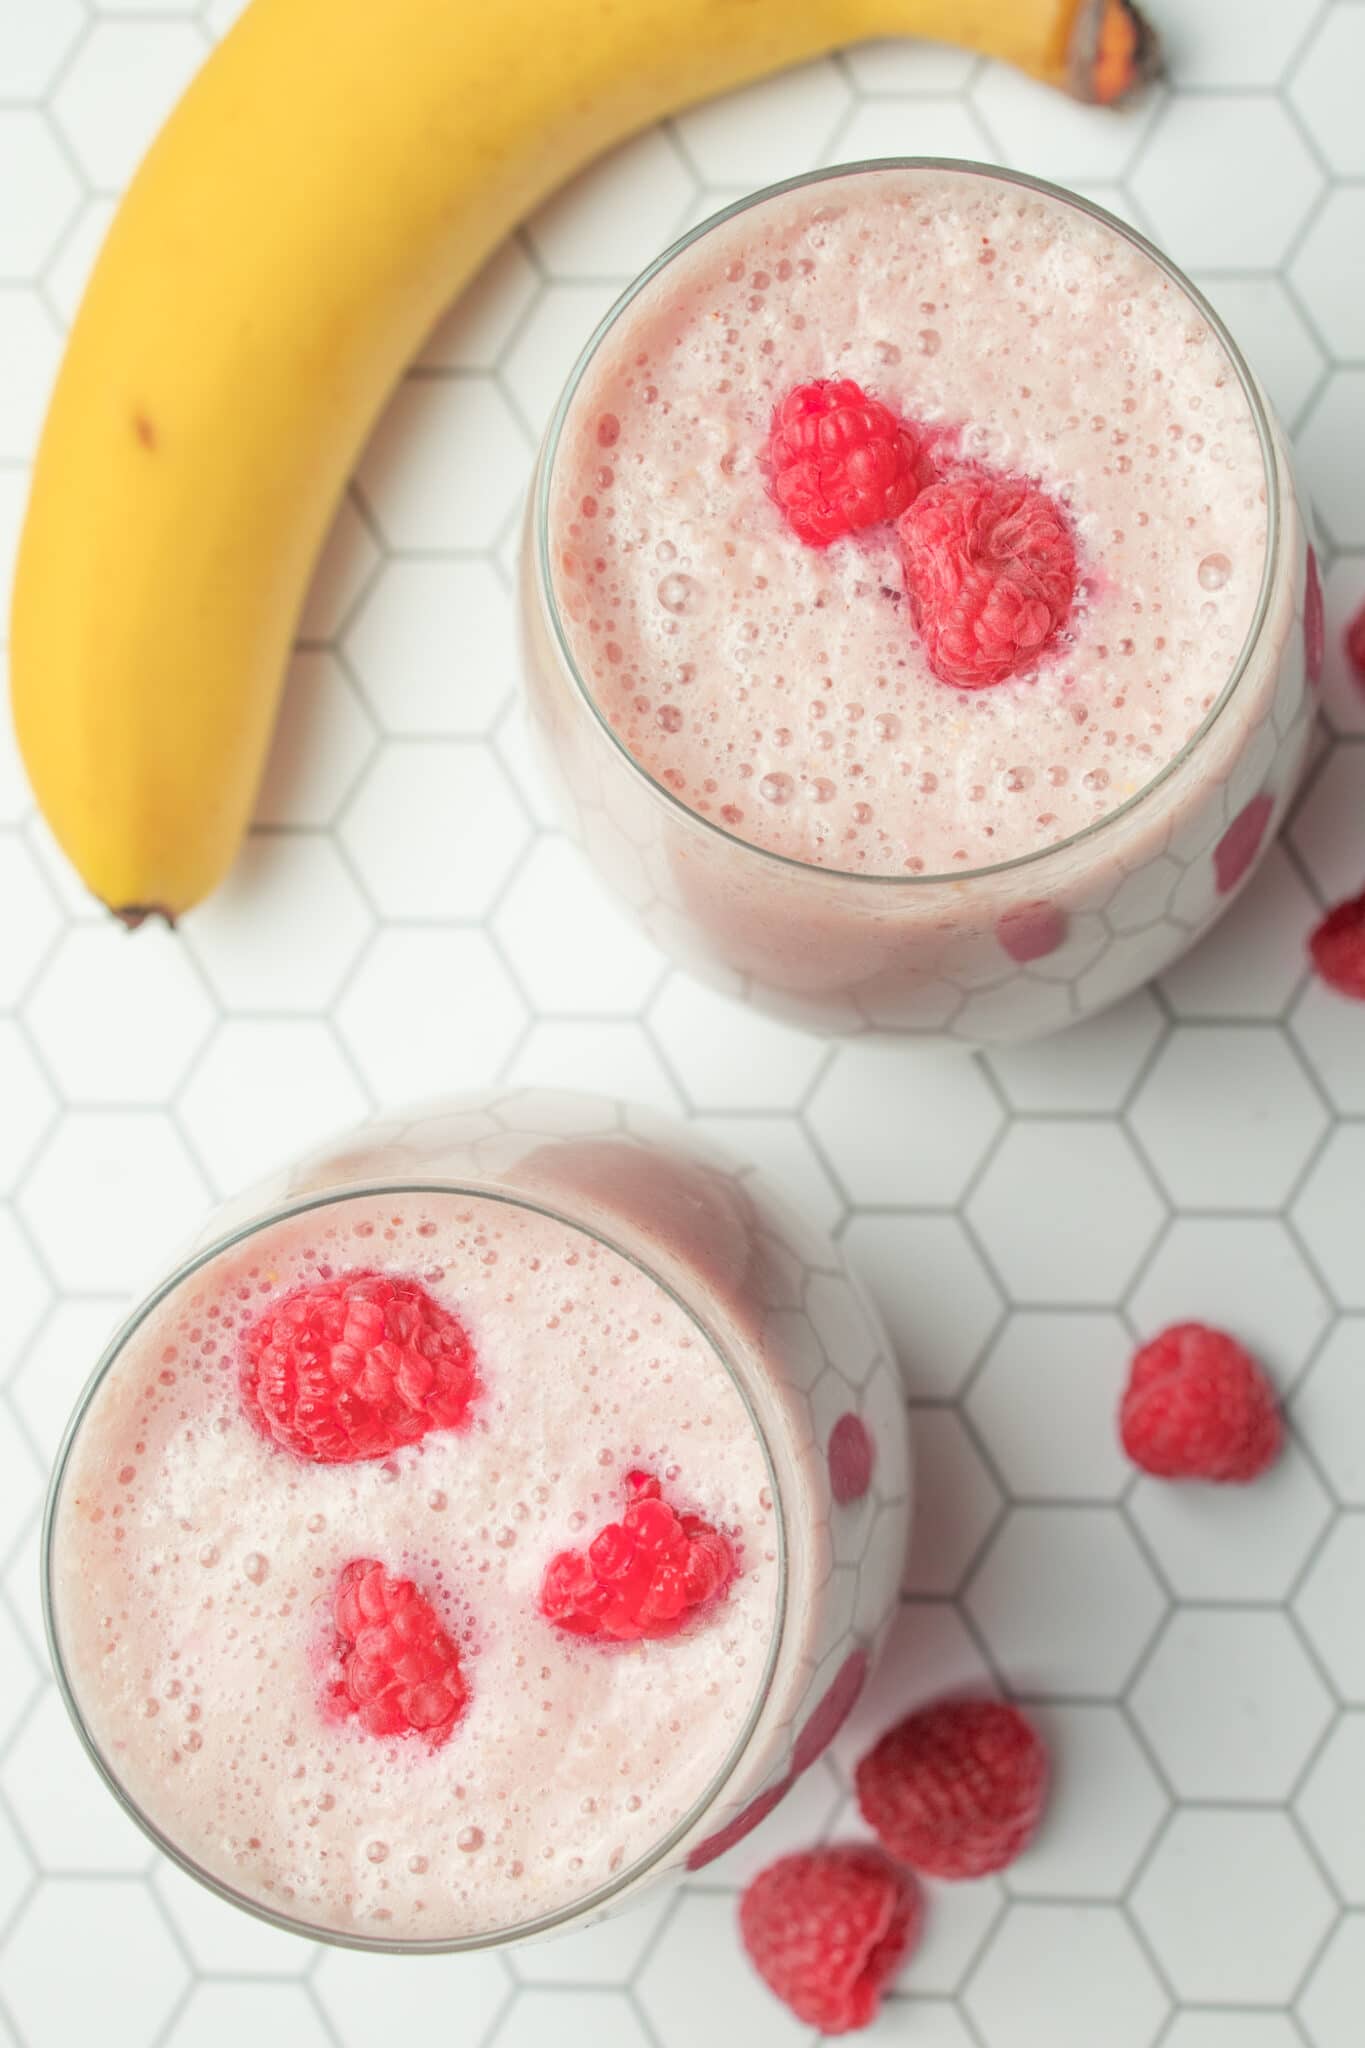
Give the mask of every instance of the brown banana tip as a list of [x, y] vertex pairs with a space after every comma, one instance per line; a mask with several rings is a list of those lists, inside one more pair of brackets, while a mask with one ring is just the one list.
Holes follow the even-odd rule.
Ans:
[[120, 907], [110, 906], [112, 915], [129, 931], [135, 931], [150, 919], [159, 918], [173, 931], [176, 926], [175, 914], [164, 905], [131, 905]]
[[1156, 31], [1130, 0], [1086, 0], [1077, 11], [1069, 63], [1071, 89], [1078, 98], [1094, 103], [1113, 106], [1163, 74], [1164, 58]]

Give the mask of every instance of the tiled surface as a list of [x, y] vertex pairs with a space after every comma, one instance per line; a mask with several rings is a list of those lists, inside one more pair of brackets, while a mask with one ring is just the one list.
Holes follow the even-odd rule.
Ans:
[[[73, 883], [30, 809], [7, 732], [0, 740], [0, 2043], [372, 2048], [432, 2031], [464, 2048], [804, 2048], [810, 2038], [750, 1978], [733, 1938], [733, 1892], [762, 1858], [815, 1833], [857, 1830], [847, 1787], [860, 1748], [897, 1709], [942, 1688], [1002, 1679], [1032, 1701], [1058, 1758], [1048, 1829], [1003, 1883], [934, 1891], [928, 1936], [868, 2048], [1360, 2048], [1365, 2006], [1365, 1017], [1306, 981], [1302, 941], [1320, 903], [1365, 884], [1365, 709], [1335, 646], [1341, 621], [1365, 593], [1365, 141], [1358, 108], [1365, 30], [1362, 0], [1157, 0], [1177, 85], [1119, 120], [1069, 107], [1000, 69], [915, 45], [870, 45], [690, 114], [629, 146], [542, 210], [440, 325], [362, 460], [312, 593], [256, 833], [231, 884], [172, 938], [111, 934]], [[919, 1416], [925, 1487], [903, 1618], [878, 1685], [797, 1799], [683, 1895], [525, 1956], [414, 1964], [317, 1951], [234, 1915], [155, 1860], [85, 1768], [44, 1677], [34, 1589], [41, 1472], [101, 1334], [213, 1194], [380, 1099], [507, 1075], [615, 1088], [682, 1111], [773, 1172], [841, 1235], [884, 1302]], [[830, 1049], [735, 1010], [692, 984], [621, 920], [553, 826], [519, 729], [510, 581], [518, 492], [567, 363], [620, 282], [677, 229], [756, 181], [865, 152], [971, 151], [1076, 183], [1170, 244], [1240, 333], [1295, 437], [1324, 528], [1329, 641], [1324, 748], [1284, 846], [1200, 953], [1069, 1041], [946, 1062], [895, 1048]], [[0, 585], [61, 333], [135, 155], [236, 2], [0, 0]], [[1295, 1441], [1270, 1481], [1234, 1498], [1135, 1483], [1111, 1442], [1113, 1396], [1134, 1339], [1191, 1313], [1226, 1322], [1258, 1347], [1288, 1397]]]

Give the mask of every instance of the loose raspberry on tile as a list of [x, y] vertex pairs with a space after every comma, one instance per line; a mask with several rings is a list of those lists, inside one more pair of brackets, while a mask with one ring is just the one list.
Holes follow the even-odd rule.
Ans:
[[1339, 993], [1359, 1001], [1365, 1001], [1365, 893], [1338, 905], [1327, 914], [1314, 931], [1310, 940], [1310, 953], [1314, 967], [1322, 980]]
[[620, 1520], [604, 1525], [585, 1550], [564, 1550], [550, 1559], [542, 1583], [540, 1607], [548, 1621], [570, 1634], [614, 1642], [670, 1637], [725, 1591], [735, 1571], [735, 1559], [727, 1538], [697, 1514], [680, 1513], [663, 1500], [661, 1483], [651, 1473], [631, 1472], [626, 1479], [628, 1503]]
[[1120, 1425], [1124, 1451], [1143, 1470], [1158, 1477], [1202, 1479], [1222, 1483], [1248, 1483], [1274, 1462], [1282, 1446], [1283, 1428], [1275, 1391], [1268, 1378], [1241, 1344], [1225, 1333], [1194, 1321], [1170, 1327], [1139, 1350], [1133, 1359], [1121, 1406]]
[[977, 1878], [1005, 1867], [1023, 1851], [1035, 1833], [1044, 1807], [1048, 1778], [1048, 1758], [1037, 1732], [1016, 1707], [998, 1700], [965, 1698], [940, 1702], [916, 1711], [887, 1731], [856, 1768], [856, 1788], [861, 1810], [887, 1852], [926, 1875], [952, 1880]]
[[1076, 547], [1064, 514], [1044, 490], [1020, 477], [996, 477], [975, 469], [950, 475], [922, 490], [898, 522], [904, 578], [912, 615], [935, 675], [944, 683], [967, 691], [999, 684], [1034, 668], [1071, 612], [1077, 585]]
[[871, 1846], [828, 1847], [785, 1857], [758, 1874], [744, 1893], [738, 1914], [743, 1945], [763, 1981], [803, 2024], [828, 2036], [867, 2027], [876, 2017], [882, 1992], [917, 1943], [923, 1922], [923, 1898], [914, 1880]]
[[257, 1428], [280, 1447], [315, 1463], [342, 1463], [381, 1458], [435, 1430], [460, 1428], [467, 1420], [478, 1385], [472, 1343], [460, 1322], [415, 1279], [368, 1270], [355, 1270], [295, 1288], [265, 1310], [245, 1334], [240, 1391], [248, 1414]]
[[896, 518], [909, 505], [916, 489], [917, 438], [913, 429], [890, 409], [851, 380], [818, 380], [797, 386], [775, 407], [764, 462], [770, 493], [799, 539], [817, 549], [855, 532]]
[[333, 1609], [340, 1677], [330, 1684], [324, 1703], [330, 1718], [357, 1718], [367, 1733], [383, 1737], [419, 1734], [434, 1747], [446, 1742], [470, 1699], [458, 1650], [430, 1602], [410, 1579], [393, 1577], [375, 1559], [361, 1558], [346, 1564], [336, 1588]]

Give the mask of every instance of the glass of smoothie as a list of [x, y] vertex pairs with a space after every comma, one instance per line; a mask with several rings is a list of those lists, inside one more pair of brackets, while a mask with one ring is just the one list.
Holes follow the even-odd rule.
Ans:
[[756, 1825], [824, 1749], [859, 1695], [898, 1597], [908, 1525], [909, 1474], [904, 1401], [884, 1330], [830, 1243], [750, 1176], [669, 1124], [591, 1097], [528, 1091], [432, 1106], [358, 1132], [230, 1205], [115, 1337], [80, 1402], [56, 1464], [45, 1526], [45, 1609], [57, 1677], [86, 1748], [117, 1798], [168, 1855], [222, 1896], [279, 1926], [340, 1944], [401, 1951], [473, 1949], [586, 1923], [666, 1872], [702, 1868]]
[[531, 709], [575, 832], [605, 879], [675, 958], [741, 997], [817, 1031], [893, 1030], [988, 1042], [1034, 1036], [1092, 1014], [1167, 966], [1214, 922], [1252, 871], [1283, 814], [1306, 753], [1321, 635], [1320, 588], [1282, 433], [1236, 345], [1210, 306], [1163, 255], [1102, 209], [1036, 180], [959, 161], [909, 160], [850, 165], [778, 185], [719, 213], [660, 257], [608, 314], [580, 357], [548, 431], [533, 492], [523, 559], [523, 627]]

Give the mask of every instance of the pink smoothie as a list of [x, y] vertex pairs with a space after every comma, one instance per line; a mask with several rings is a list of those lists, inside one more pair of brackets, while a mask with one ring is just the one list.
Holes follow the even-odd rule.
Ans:
[[[514, 1928], [565, 1908], [618, 1878], [665, 1840], [726, 1767], [762, 1690], [778, 1612], [779, 1544], [765, 1451], [729, 1371], [696, 1322], [656, 1279], [582, 1230], [510, 1201], [441, 1192], [357, 1198], [276, 1224], [216, 1259], [149, 1315], [102, 1384], [75, 1444], [58, 1503], [51, 1590], [68, 1677], [94, 1743], [134, 1803], [193, 1863], [249, 1899], [310, 1926], [397, 1941], [436, 1941]], [[325, 1269], [361, 1266], [418, 1276], [473, 1337], [481, 1388], [468, 1429], [437, 1431], [380, 1463], [308, 1464], [281, 1450], [248, 1422], [239, 1393], [240, 1332], [268, 1303]], [[640, 1465], [731, 1537], [740, 1564], [726, 1598], [676, 1638], [614, 1647], [567, 1638], [541, 1618], [537, 1599], [547, 1558], [621, 1516], [625, 1471]], [[321, 1712], [319, 1666], [340, 1571], [359, 1555], [418, 1581], [459, 1643], [471, 1702], [445, 1745], [373, 1736]]]
[[[866, 875], [953, 875], [1008, 860], [1075, 835], [1139, 792], [1190, 740], [1228, 680], [1251, 623], [1264, 565], [1268, 523], [1262, 453], [1246, 395], [1217, 336], [1158, 265], [1100, 221], [1042, 192], [926, 168], [880, 172], [779, 194], [693, 243], [612, 329], [583, 377], [560, 443], [552, 486], [552, 576], [571, 651], [596, 703], [638, 763], [689, 808], [751, 844], [804, 862]], [[1068, 628], [1033, 670], [970, 694], [936, 680], [908, 612], [894, 527], [817, 548], [801, 544], [768, 494], [761, 463], [774, 406], [795, 386], [816, 378], [847, 378], [934, 433], [943, 454], [1037, 481], [1067, 513], [1077, 544], [1082, 584]]]

